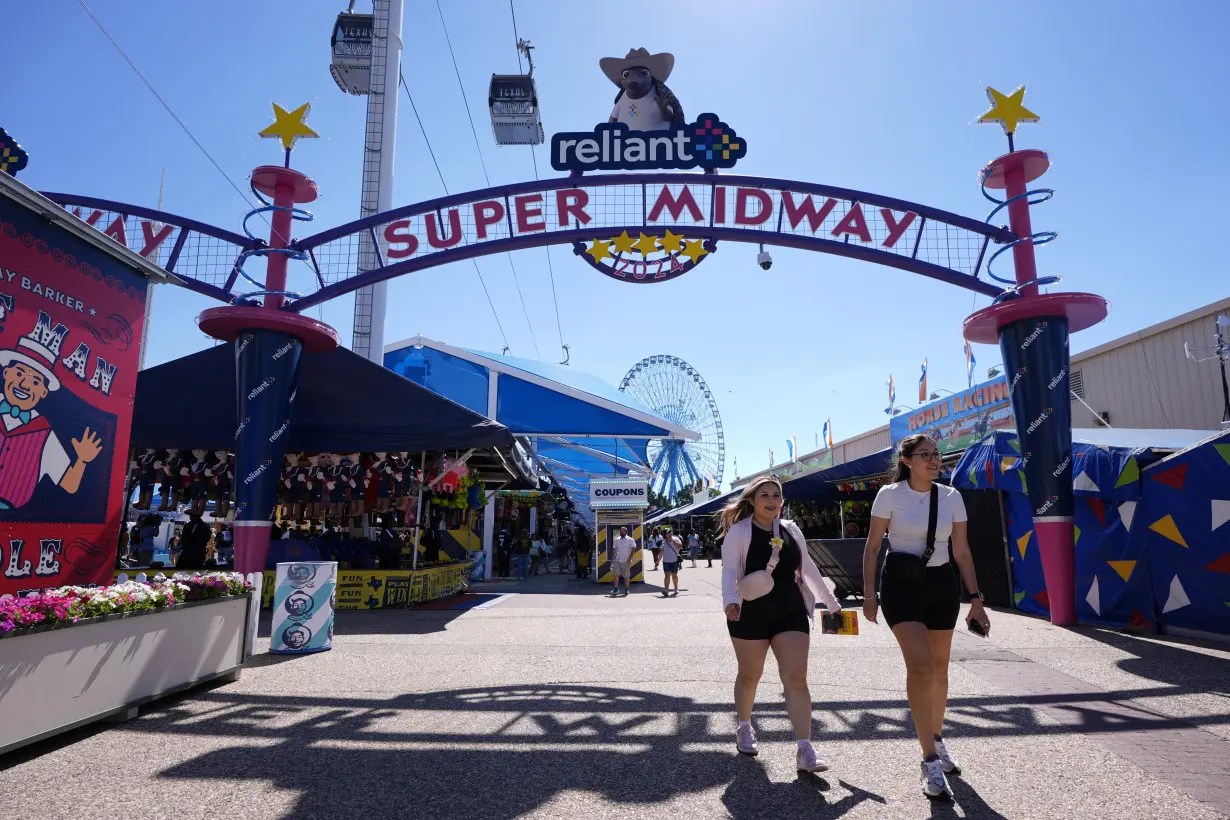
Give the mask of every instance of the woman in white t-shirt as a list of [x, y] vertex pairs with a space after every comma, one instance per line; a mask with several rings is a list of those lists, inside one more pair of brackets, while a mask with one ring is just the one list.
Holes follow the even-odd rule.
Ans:
[[[907, 669], [907, 697], [924, 757], [921, 776], [922, 789], [929, 798], [952, 794], [945, 775], [961, 773], [944, 744], [942, 729], [947, 698], [949, 654], [954, 630], [960, 614], [960, 592], [952, 561], [958, 566], [969, 593], [965, 601], [973, 603], [966, 622], [979, 624], [984, 635], [989, 628], [967, 539], [967, 513], [958, 490], [937, 483], [942, 463], [935, 441], [922, 433], [903, 439], [897, 454], [893, 482], [881, 488], [872, 506], [870, 530], [864, 553], [864, 616], [874, 623], [880, 607], [901, 649]], [[883, 538], [887, 531], [891, 547], [883, 568], [878, 604], [876, 596], [876, 568]], [[931, 504], [937, 508], [932, 548], [927, 545]]]

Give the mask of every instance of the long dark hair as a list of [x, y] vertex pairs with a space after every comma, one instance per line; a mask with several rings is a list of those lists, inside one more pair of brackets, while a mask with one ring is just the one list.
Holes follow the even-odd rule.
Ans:
[[932, 440], [927, 434], [921, 433], [909, 436], [901, 441], [893, 460], [893, 473], [891, 479], [892, 484], [910, 480], [910, 467], [902, 460], [911, 457], [917, 448], [923, 443]]

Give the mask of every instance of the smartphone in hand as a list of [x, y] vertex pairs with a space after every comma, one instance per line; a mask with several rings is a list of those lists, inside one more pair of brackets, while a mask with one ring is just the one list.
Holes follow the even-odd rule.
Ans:
[[981, 637], [987, 637], [987, 633], [980, 622], [975, 619], [970, 619], [967, 623], [968, 629], [973, 633]]

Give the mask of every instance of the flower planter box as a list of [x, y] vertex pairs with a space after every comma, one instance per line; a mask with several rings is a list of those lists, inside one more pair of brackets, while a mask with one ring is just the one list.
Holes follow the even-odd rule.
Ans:
[[237, 679], [252, 642], [256, 594], [244, 594], [125, 614], [108, 615], [71, 624], [54, 625], [15, 631], [0, 639], [0, 753], [106, 718], [132, 719], [141, 704], [219, 677]]

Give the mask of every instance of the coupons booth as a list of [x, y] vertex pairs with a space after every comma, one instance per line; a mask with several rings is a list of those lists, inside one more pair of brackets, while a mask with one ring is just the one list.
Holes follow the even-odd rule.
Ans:
[[611, 584], [614, 580], [611, 569], [612, 543], [617, 538], [621, 527], [627, 527], [629, 535], [637, 542], [632, 557], [632, 582], [644, 582], [643, 559], [643, 524], [644, 512], [648, 506], [648, 482], [643, 480], [612, 480], [590, 479], [590, 504], [595, 516], [595, 580], [600, 584]]

